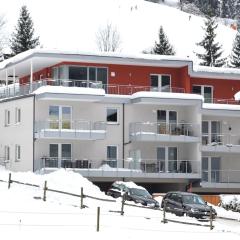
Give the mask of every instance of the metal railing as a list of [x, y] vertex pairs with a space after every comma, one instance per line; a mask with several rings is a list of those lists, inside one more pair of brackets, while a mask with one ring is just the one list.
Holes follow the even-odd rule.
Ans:
[[172, 135], [197, 136], [196, 133], [200, 126], [199, 124], [179, 123], [170, 123], [150, 122], [132, 122], [134, 123], [130, 123], [130, 136], [142, 135], [147, 134], [165, 134]]
[[239, 101], [238, 101], [234, 99], [229, 99], [213, 98], [205, 98], [204, 101], [204, 103], [208, 103], [219, 104], [226, 104], [239, 105]]
[[98, 159], [100, 160], [92, 160], [91, 158], [87, 159], [81, 158], [83, 159], [61, 158], [63, 159], [51, 157], [42, 156], [41, 161], [41, 168], [65, 168], [82, 169], [86, 169], [90, 171], [93, 170], [95, 173], [97, 169], [102, 172], [107, 171], [107, 172], [112, 171], [127, 171], [125, 170], [133, 171], [137, 173], [145, 173], [143, 174], [151, 173], [155, 173], [162, 174], [160, 173], [171, 174], [200, 174], [201, 170], [200, 168], [201, 164], [198, 160], [172, 160], [164, 161], [153, 159], [148, 159], [132, 161], [126, 160], [124, 162], [124, 167], [122, 167], [123, 163], [123, 159], [114, 159], [110, 160], [108, 159], [104, 160]]
[[93, 134], [101, 133], [99, 134], [106, 134], [106, 122], [100, 121], [95, 122], [82, 120], [76, 120], [72, 121], [68, 120], [47, 120], [45, 121], [36, 121], [35, 124], [35, 134], [38, 134], [39, 138], [43, 133], [43, 137], [52, 133], [54, 136], [63, 137], [67, 134], [71, 135], [71, 136], [76, 138], [80, 136], [82, 135], [80, 134], [88, 134], [90, 138]]
[[[106, 93], [111, 94], [131, 95], [132, 94], [141, 91], [157, 91], [156, 89], [150, 86], [142, 86], [127, 84], [129, 85], [109, 84], [103, 84], [102, 82], [98, 81], [77, 80], [65, 79], [42, 79], [40, 80], [35, 80], [32, 84], [28, 83], [24, 84], [18, 84], [20, 83], [13, 84], [0, 88], [0, 99], [10, 97], [26, 95], [30, 94], [37, 89], [42, 86], [57, 86], [74, 87], [78, 87], [95, 88], [104, 89]], [[170, 87], [161, 91], [168, 92], [183, 93], [185, 92], [184, 88]]]
[[202, 136], [202, 144], [205, 145], [218, 146], [222, 145], [226, 145], [226, 146], [231, 148], [233, 146], [240, 146], [240, 135], [230, 134], [222, 134], [218, 133], [214, 134], [203, 133]]
[[202, 171], [202, 180], [203, 182], [216, 183], [240, 183], [240, 170], [212, 170], [210, 171]]

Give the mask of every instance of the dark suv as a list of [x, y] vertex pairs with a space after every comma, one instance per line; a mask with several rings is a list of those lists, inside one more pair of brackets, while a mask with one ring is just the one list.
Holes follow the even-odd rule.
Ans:
[[[210, 208], [207, 204], [199, 195], [191, 193], [185, 192], [168, 192], [164, 197], [162, 201], [161, 206], [163, 209], [164, 205], [164, 201], [166, 205], [166, 210], [167, 212], [171, 212], [177, 215], [178, 216], [182, 216], [185, 214], [188, 216], [198, 218], [205, 218], [210, 216]], [[215, 210], [216, 209], [212, 209], [213, 218], [215, 218], [217, 214]]]
[[132, 182], [129, 182], [115, 181], [110, 188], [106, 193], [106, 194], [115, 198], [117, 198], [125, 194], [125, 199], [129, 201], [133, 201], [136, 203], [140, 203], [145, 206], [151, 206], [149, 207], [159, 208], [159, 202], [152, 198], [152, 197], [146, 189], [140, 186], [139, 186]]

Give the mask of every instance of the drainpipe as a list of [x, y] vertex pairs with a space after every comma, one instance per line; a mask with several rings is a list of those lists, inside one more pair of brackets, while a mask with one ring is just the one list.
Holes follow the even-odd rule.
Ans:
[[32, 87], [33, 81], [33, 63], [31, 59], [30, 64], [30, 91], [29, 89], [30, 93], [31, 93], [33, 89]]
[[34, 93], [33, 100], [33, 173], [35, 170], [35, 106], [36, 102], [35, 95]]

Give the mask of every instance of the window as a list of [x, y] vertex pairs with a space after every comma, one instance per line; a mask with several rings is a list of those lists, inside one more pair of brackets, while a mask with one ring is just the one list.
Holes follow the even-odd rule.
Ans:
[[222, 140], [222, 123], [219, 121], [202, 121], [202, 144], [205, 145], [212, 144], [212, 145], [216, 144], [219, 145], [223, 144]]
[[9, 110], [5, 110], [5, 126], [9, 126], [10, 124], [10, 111]]
[[20, 108], [16, 108], [15, 111], [15, 123], [20, 123], [21, 121], [21, 109]]
[[151, 85], [151, 89], [152, 91], [169, 92], [171, 91], [171, 76], [169, 75], [164, 75], [152, 74], [151, 76], [150, 74]]
[[4, 151], [5, 161], [10, 161], [10, 147], [9, 146], [5, 146]]
[[107, 161], [106, 163], [111, 167], [116, 167], [117, 165], [117, 146], [107, 146]]
[[212, 103], [213, 99], [213, 87], [211, 86], [198, 85], [194, 85], [192, 88], [192, 92], [196, 94], [202, 95], [204, 98], [204, 102], [208, 103]]
[[73, 85], [75, 86], [84, 87], [91, 86], [92, 83], [93, 85], [95, 81], [100, 82], [103, 84], [107, 84], [107, 79], [108, 75], [107, 72], [107, 68], [99, 67], [95, 67], [75, 66], [69, 66], [69, 79], [73, 80]]
[[114, 108], [107, 108], [107, 122], [110, 123], [118, 123], [118, 109]]
[[49, 125], [51, 129], [71, 129], [72, 110], [72, 108], [68, 106], [49, 106]]
[[159, 135], [160, 134], [172, 134], [176, 128], [177, 124], [177, 113], [176, 111], [162, 110], [157, 110], [157, 119], [158, 127], [157, 127]]
[[20, 145], [16, 145], [15, 148], [15, 161], [20, 161], [21, 159], [21, 146]]

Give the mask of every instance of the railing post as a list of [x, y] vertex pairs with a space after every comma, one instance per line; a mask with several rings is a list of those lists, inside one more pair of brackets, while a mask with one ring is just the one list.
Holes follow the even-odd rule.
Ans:
[[100, 207], [97, 207], [97, 232], [99, 232], [100, 226]]
[[125, 199], [125, 195], [126, 193], [122, 195], [122, 199], [121, 210], [121, 214], [123, 217], [124, 213], [124, 207]]
[[84, 206], [83, 205], [83, 200], [84, 196], [83, 191], [83, 187], [81, 187], [81, 196], [80, 203], [80, 207], [82, 210]]
[[46, 201], [46, 197], [47, 185], [47, 181], [45, 181], [44, 183], [44, 187], [43, 191], [44, 189], [43, 197], [43, 201]]
[[12, 182], [11, 177], [11, 173], [9, 173], [8, 186], [8, 188], [9, 190]]
[[165, 223], [163, 224], [167, 223], [166, 216], [166, 202], [164, 199], [164, 203], [163, 214], [163, 218], [162, 223]]
[[213, 217], [212, 206], [210, 206], [210, 229], [211, 231], [214, 227], [213, 226]]

